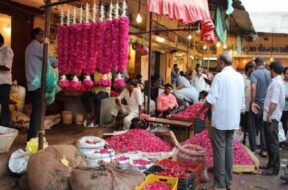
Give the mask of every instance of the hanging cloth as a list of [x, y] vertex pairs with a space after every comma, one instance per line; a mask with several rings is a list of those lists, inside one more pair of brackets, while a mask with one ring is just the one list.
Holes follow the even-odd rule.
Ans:
[[226, 43], [227, 35], [227, 26], [225, 21], [222, 15], [221, 11], [219, 7], [216, 8], [215, 17], [215, 23], [216, 27], [215, 29], [219, 39], [223, 44]]
[[233, 5], [233, 0], [227, 0], [227, 8], [226, 13], [227, 15], [231, 15], [234, 11], [234, 9], [232, 5]]

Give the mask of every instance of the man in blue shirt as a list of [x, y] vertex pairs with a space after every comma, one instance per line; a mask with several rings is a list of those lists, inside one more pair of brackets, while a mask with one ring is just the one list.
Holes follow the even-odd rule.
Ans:
[[260, 156], [265, 157], [267, 157], [267, 152], [266, 154], [267, 146], [265, 136], [264, 124], [263, 117], [263, 108], [265, 99], [267, 92], [268, 86], [270, 85], [271, 81], [271, 77], [269, 72], [264, 66], [264, 60], [259, 57], [255, 59], [255, 61], [256, 69], [253, 71], [250, 77], [251, 85], [251, 105], [256, 107], [259, 106], [259, 111], [255, 114], [250, 108], [249, 121], [249, 128], [248, 126], [249, 140], [250, 148], [252, 152], [255, 152], [257, 148], [256, 139], [256, 134], [259, 129], [260, 133], [260, 137], [261, 145], [260, 150], [261, 148]]
[[172, 84], [176, 84], [176, 82], [178, 75], [179, 69], [177, 64], [175, 64], [174, 63], [173, 68], [171, 72], [171, 82]]

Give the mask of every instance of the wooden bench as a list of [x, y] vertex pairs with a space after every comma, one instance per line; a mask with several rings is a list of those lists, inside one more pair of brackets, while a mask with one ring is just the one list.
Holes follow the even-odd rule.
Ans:
[[147, 123], [148, 127], [150, 123], [154, 123], [165, 124], [170, 126], [170, 125], [181, 128], [185, 128], [186, 134], [187, 134], [187, 138], [191, 137], [190, 136], [190, 131], [191, 127], [193, 124], [193, 122], [186, 121], [182, 121], [170, 119], [160, 118], [153, 117], [145, 119]]

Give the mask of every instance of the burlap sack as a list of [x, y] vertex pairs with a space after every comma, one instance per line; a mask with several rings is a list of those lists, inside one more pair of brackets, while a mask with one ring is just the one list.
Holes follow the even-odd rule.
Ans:
[[112, 181], [112, 177], [111, 173], [108, 172], [108, 170], [104, 170], [86, 169], [74, 169], [71, 175], [70, 181], [72, 190], [113, 190]]
[[[51, 146], [45, 149], [38, 152], [30, 157], [28, 164], [27, 174], [28, 176], [28, 183], [31, 190], [70, 190], [69, 179], [68, 181], [70, 175], [73, 168], [80, 166], [82, 167], [85, 166], [85, 162], [78, 153], [76, 148], [71, 145], [59, 145], [55, 146]], [[64, 158], [69, 161], [69, 165], [65, 162]]]

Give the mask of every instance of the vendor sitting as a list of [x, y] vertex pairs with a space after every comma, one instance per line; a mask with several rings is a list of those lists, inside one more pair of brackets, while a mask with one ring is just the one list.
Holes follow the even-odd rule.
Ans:
[[[131, 124], [132, 119], [133, 119], [140, 116], [143, 102], [143, 100], [141, 92], [137, 86], [137, 80], [133, 79], [128, 79], [126, 82], [126, 87], [116, 99], [115, 102], [115, 106], [111, 112], [115, 119], [118, 114], [119, 110], [120, 111], [125, 115], [124, 122], [124, 129], [129, 129]], [[123, 105], [121, 102], [122, 99], [125, 99], [127, 105]]]
[[159, 95], [157, 99], [157, 106], [158, 116], [161, 117], [165, 117], [168, 115], [177, 113], [185, 109], [187, 107], [183, 105], [180, 106], [178, 105], [176, 97], [172, 94], [173, 90], [173, 88], [172, 84], [167, 83], [165, 86], [165, 88], [164, 92]]

